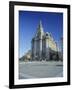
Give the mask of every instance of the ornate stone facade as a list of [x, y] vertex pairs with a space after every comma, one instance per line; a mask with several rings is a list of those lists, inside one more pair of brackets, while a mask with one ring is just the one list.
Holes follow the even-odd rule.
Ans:
[[44, 32], [42, 24], [41, 20], [37, 29], [37, 31], [34, 37], [33, 37], [31, 42], [32, 46], [32, 51], [31, 49], [32, 53], [32, 60], [36, 60], [40, 61], [43, 60], [47, 60], [56, 59], [57, 55], [57, 45], [53, 38], [51, 34], [47, 32]]

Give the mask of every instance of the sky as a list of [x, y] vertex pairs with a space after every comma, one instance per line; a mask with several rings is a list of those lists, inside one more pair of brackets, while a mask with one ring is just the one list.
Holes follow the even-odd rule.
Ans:
[[43, 12], [29, 11], [19, 11], [19, 57], [22, 57], [27, 51], [31, 49], [31, 41], [37, 31], [37, 28], [41, 19], [42, 23], [42, 24], [44, 31], [44, 32], [48, 32], [51, 33], [52, 36], [57, 43], [58, 47], [60, 47], [60, 39], [63, 35], [63, 13], [49, 12]]

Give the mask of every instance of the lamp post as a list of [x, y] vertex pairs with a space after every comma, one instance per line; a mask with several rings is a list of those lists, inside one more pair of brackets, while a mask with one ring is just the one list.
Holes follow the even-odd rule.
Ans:
[[57, 55], [57, 59], [59, 59], [58, 51], [58, 47], [57, 42], [54, 43], [56, 43]]
[[63, 37], [61, 37], [61, 58], [63, 61]]

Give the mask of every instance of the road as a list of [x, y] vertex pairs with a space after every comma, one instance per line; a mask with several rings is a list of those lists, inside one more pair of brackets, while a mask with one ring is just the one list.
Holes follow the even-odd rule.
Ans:
[[42, 78], [55, 77], [62, 77], [63, 75], [63, 63], [60, 61], [47, 61], [49, 62], [44, 61], [46, 62], [19, 62], [19, 79], [23, 79], [36, 78]]

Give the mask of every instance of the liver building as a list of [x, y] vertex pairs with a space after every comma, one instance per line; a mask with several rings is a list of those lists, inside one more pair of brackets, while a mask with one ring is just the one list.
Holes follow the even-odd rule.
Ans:
[[31, 49], [32, 53], [32, 60], [38, 60], [39, 61], [44, 60], [49, 61], [47, 60], [52, 60], [57, 59], [57, 45], [52, 36], [49, 32], [44, 32], [43, 25], [42, 27], [42, 22], [40, 21], [38, 26], [37, 31], [34, 37], [33, 37], [31, 42], [32, 46], [32, 51]]

